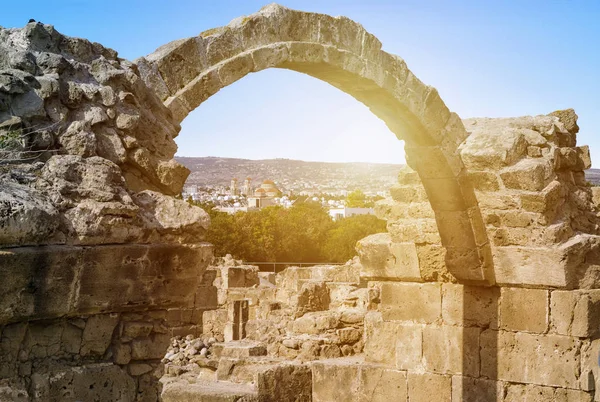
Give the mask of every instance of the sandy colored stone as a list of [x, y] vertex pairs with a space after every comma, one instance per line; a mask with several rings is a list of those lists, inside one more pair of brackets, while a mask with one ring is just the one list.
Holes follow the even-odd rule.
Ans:
[[405, 401], [407, 397], [407, 391], [406, 372], [402, 371], [377, 367], [361, 366], [360, 377], [361, 386], [357, 400], [360, 401], [383, 402], [387, 402], [395, 400]]
[[500, 176], [504, 184], [507, 188], [531, 191], [541, 191], [554, 177], [551, 164], [547, 160], [541, 159], [523, 159], [518, 163], [501, 171]]
[[441, 320], [441, 285], [433, 283], [420, 284], [412, 283], [387, 283], [385, 282], [381, 284], [381, 300], [380, 309], [384, 320], [405, 321], [420, 323], [433, 323]]
[[445, 324], [464, 326], [471, 326], [497, 328], [499, 295], [499, 288], [466, 286], [458, 284], [446, 284], [442, 284], [442, 317]]
[[538, 384], [548, 386], [574, 388], [579, 388], [580, 356], [581, 341], [575, 338], [557, 335], [546, 335], [487, 330], [482, 333], [480, 338], [481, 356], [481, 375], [506, 381]]
[[589, 393], [577, 390], [567, 389], [560, 389], [535, 385], [511, 384], [507, 386], [507, 392], [504, 401], [509, 402], [543, 402], [547, 401], [568, 402], [592, 402], [592, 397]]
[[421, 402], [432, 401], [451, 402], [452, 392], [451, 377], [443, 375], [425, 373], [421, 374], [413, 373], [409, 372], [407, 377], [408, 385], [408, 402]]
[[452, 377], [452, 402], [501, 402], [505, 401], [504, 396], [504, 385], [502, 382], [481, 378], [475, 378], [456, 375]]
[[479, 338], [480, 330], [477, 328], [471, 328], [448, 326], [434, 327], [436, 326], [426, 326], [423, 330], [423, 357], [424, 365], [427, 371], [444, 374], [462, 374], [475, 377], [479, 376]]
[[359, 241], [357, 245], [357, 251], [361, 260], [361, 277], [370, 279], [387, 278], [391, 278], [409, 280], [421, 280], [418, 258], [415, 243], [392, 243], [389, 233], [382, 233], [369, 236]]
[[596, 290], [578, 291], [561, 291], [557, 290], [551, 292], [550, 305], [550, 331], [562, 335], [569, 335], [583, 338], [596, 336], [600, 330], [600, 291]]
[[521, 331], [537, 333], [543, 333], [547, 331], [549, 322], [549, 293], [547, 290], [537, 289], [513, 288], [501, 288], [500, 311], [500, 328], [509, 331]]
[[118, 322], [119, 318], [118, 314], [105, 314], [92, 316], [87, 320], [85, 328], [82, 335], [81, 352], [82, 355], [103, 355], [106, 350], [111, 343], [114, 330]]

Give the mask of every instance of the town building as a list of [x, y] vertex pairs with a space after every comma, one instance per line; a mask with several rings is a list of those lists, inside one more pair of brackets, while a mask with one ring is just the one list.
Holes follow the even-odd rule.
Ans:
[[248, 208], [262, 208], [268, 206], [277, 205], [277, 198], [281, 197], [282, 194], [275, 184], [272, 180], [264, 180], [260, 187], [255, 190], [253, 197], [248, 197]]
[[345, 218], [356, 215], [374, 215], [374, 208], [359, 208], [339, 207], [337, 208], [332, 208], [328, 211], [333, 220], [336, 221], [340, 219]]

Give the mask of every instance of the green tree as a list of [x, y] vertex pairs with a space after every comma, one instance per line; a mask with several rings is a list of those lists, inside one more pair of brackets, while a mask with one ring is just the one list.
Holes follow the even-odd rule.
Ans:
[[346, 202], [346, 206], [351, 208], [364, 207], [365, 207], [366, 198], [367, 198], [363, 191], [359, 189], [356, 189], [356, 190], [347, 195]]
[[356, 215], [342, 219], [336, 222], [336, 226], [328, 232], [327, 239], [323, 245], [323, 252], [328, 262], [344, 262], [356, 255], [355, 248], [357, 241], [369, 235], [386, 231], [386, 222], [372, 215]]
[[279, 244], [277, 258], [278, 261], [302, 262], [319, 262], [323, 260], [322, 245], [326, 239], [327, 233], [334, 225], [327, 211], [322, 207], [320, 203], [312, 202], [306, 202], [295, 205], [284, 211], [279, 222], [278, 235]]

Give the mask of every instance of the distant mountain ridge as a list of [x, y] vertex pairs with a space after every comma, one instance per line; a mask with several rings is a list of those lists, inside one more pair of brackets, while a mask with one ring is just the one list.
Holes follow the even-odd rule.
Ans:
[[290, 189], [296, 191], [313, 189], [317, 191], [338, 190], [352, 190], [359, 188], [365, 191], [384, 191], [397, 182], [397, 176], [403, 164], [384, 164], [360, 162], [339, 163], [306, 161], [287, 159], [273, 159], [255, 160], [236, 158], [210, 157], [174, 157], [177, 161], [189, 168], [191, 173], [185, 185], [212, 186], [229, 186], [232, 178], [237, 178], [239, 187], [243, 184], [245, 178], [250, 177], [254, 186], [258, 185], [264, 180], [273, 180], [283, 189]]
[[[237, 178], [240, 187], [246, 177], [252, 177], [252, 183], [256, 186], [264, 180], [270, 179], [287, 189], [310, 188], [353, 190], [360, 187], [364, 191], [384, 191], [397, 182], [398, 173], [404, 164], [396, 164], [357, 162], [318, 162], [279, 158], [258, 160], [208, 156], [210, 157], [184, 157], [176, 156], [175, 159], [190, 169], [191, 173], [185, 185], [214, 186], [229, 186], [232, 178]], [[590, 169], [585, 172], [587, 180], [596, 185], [600, 185], [600, 169]]]
[[585, 171], [585, 176], [588, 181], [595, 185], [600, 185], [600, 169], [596, 169], [592, 168]]

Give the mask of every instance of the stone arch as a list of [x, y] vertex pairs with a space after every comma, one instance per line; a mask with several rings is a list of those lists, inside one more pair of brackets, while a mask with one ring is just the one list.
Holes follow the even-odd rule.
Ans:
[[457, 148], [468, 135], [459, 117], [447, 108], [435, 88], [423, 84], [407, 67], [403, 60], [382, 50], [380, 42], [357, 23], [347, 18], [297, 11], [273, 4], [250, 16], [235, 19], [227, 26], [207, 31], [195, 37], [174, 41], [137, 60], [138, 69], [146, 84], [153, 89], [171, 111], [176, 121], [180, 122], [193, 110], [215, 93], [250, 73], [270, 68], [284, 68], [307, 74], [331, 84], [364, 104], [385, 123], [397, 137], [404, 140], [408, 163], [418, 174], [433, 210], [442, 243], [446, 250], [446, 264], [451, 273], [461, 281], [493, 283], [492, 259], [481, 214]]

